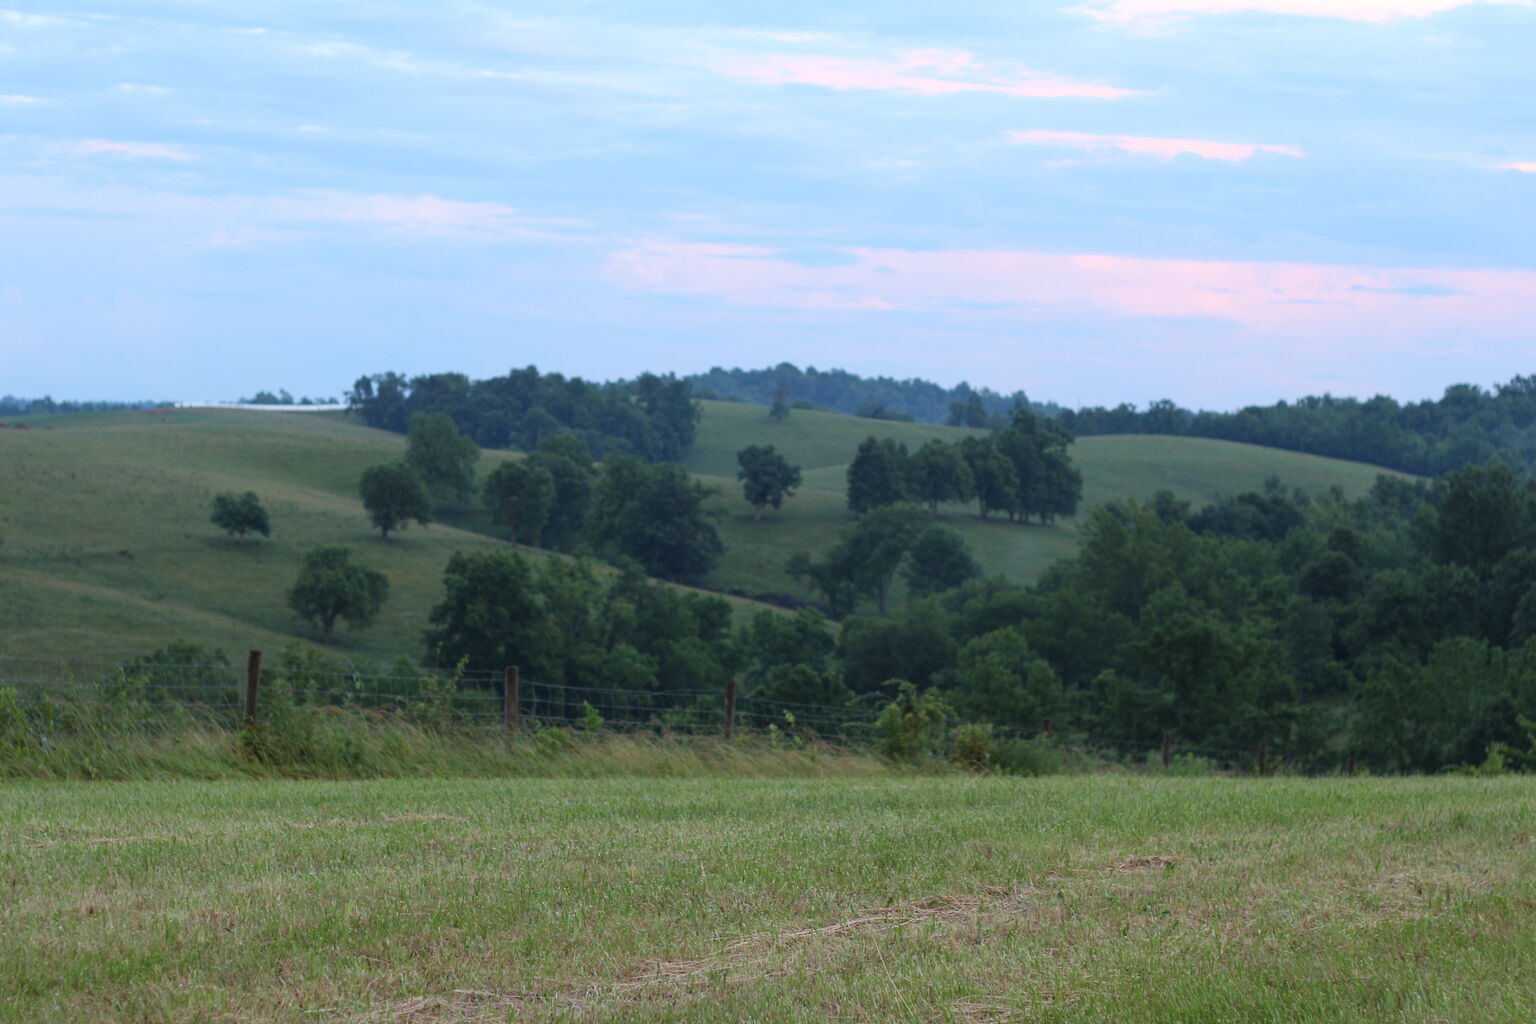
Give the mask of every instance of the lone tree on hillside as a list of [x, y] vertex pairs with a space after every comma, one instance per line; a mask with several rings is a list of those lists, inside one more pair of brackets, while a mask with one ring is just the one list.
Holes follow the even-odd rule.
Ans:
[[424, 413], [413, 416], [410, 423], [406, 464], [419, 476], [432, 494], [440, 498], [451, 497], [461, 501], [471, 495], [474, 479], [474, 464], [479, 456], [479, 449], [472, 439], [461, 434], [453, 419], [447, 413]]
[[388, 582], [382, 573], [352, 563], [350, 550], [342, 546], [323, 546], [312, 549], [305, 555], [299, 577], [288, 593], [288, 604], [299, 616], [320, 626], [324, 644], [330, 642], [337, 618], [345, 618], [355, 630], [372, 624], [387, 595]]
[[248, 532], [260, 533], [263, 537], [270, 536], [268, 517], [256, 494], [248, 491], [242, 494], [228, 492], [215, 495], [210, 518], [212, 523], [242, 541]]
[[738, 462], [741, 468], [737, 478], [743, 482], [744, 499], [755, 507], [755, 520], [760, 521], [764, 508], [770, 505], [776, 509], [780, 508], [785, 497], [791, 496], [802, 481], [800, 467], [790, 465], [773, 447], [752, 445], [738, 452]]
[[430, 497], [424, 484], [410, 468], [402, 463], [374, 465], [364, 472], [360, 482], [360, 491], [364, 506], [375, 526], [381, 530], [381, 538], [386, 539], [391, 530], [402, 528], [412, 519], [422, 526], [430, 521]]
[[769, 417], [777, 423], [784, 423], [790, 415], [790, 406], [783, 388], [777, 388], [774, 393], [772, 404], [769, 411]]
[[524, 541], [536, 547], [540, 545], [543, 532], [553, 508], [556, 495], [556, 484], [551, 472], [531, 459], [524, 461], [503, 463], [487, 477], [483, 489], [483, 498], [492, 515], [506, 524], [513, 542]]

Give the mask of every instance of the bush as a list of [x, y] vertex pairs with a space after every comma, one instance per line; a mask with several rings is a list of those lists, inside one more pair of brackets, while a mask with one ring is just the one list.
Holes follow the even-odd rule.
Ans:
[[977, 724], [962, 724], [953, 729], [950, 736], [951, 759], [963, 768], [974, 771], [983, 771], [993, 766], [996, 753], [996, 744], [991, 723]]
[[886, 684], [898, 686], [898, 697], [883, 709], [876, 721], [877, 749], [890, 760], [906, 763], [916, 763], [920, 758], [936, 756], [944, 738], [946, 721], [952, 712], [935, 692], [919, 693], [914, 684], [903, 680], [891, 680]]

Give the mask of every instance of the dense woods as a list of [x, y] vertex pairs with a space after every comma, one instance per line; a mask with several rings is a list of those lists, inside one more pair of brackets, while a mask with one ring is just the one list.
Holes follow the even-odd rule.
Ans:
[[689, 381], [645, 373], [633, 381], [599, 384], [555, 374], [542, 374], [534, 366], [476, 382], [457, 372], [406, 377], [393, 372], [360, 377], [347, 396], [349, 406], [370, 426], [405, 433], [417, 414], [443, 413], [480, 447], [531, 450], [552, 434], [567, 433], [580, 438], [594, 455], [630, 454], [651, 462], [677, 459], [686, 453], [693, 443], [698, 415]]

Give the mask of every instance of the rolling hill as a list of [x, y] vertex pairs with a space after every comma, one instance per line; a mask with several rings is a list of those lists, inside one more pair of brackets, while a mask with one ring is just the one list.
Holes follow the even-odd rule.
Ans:
[[[364, 467], [403, 455], [404, 437], [363, 427], [341, 414], [182, 409], [91, 414], [33, 420], [33, 430], [0, 430], [0, 650], [136, 655], [178, 637], [236, 652], [255, 645], [271, 650], [314, 635], [288, 611], [284, 597], [305, 551], [315, 544], [345, 542], [390, 579], [391, 595], [376, 626], [360, 634], [338, 633], [338, 649], [372, 659], [420, 655], [420, 630], [440, 592], [442, 569], [455, 550], [502, 544], [484, 513], [468, 508], [381, 542], [362, 511], [355, 489]], [[714, 504], [729, 551], [710, 583], [726, 591], [805, 593], [782, 570], [790, 553], [824, 551], [851, 521], [844, 504], [845, 463], [864, 436], [892, 437], [915, 447], [930, 437], [954, 439], [966, 431], [927, 424], [884, 422], [799, 410], [784, 424], [774, 424], [761, 406], [706, 401], [698, 439], [685, 467], [719, 489]], [[1085, 477], [1085, 504], [1166, 489], [1196, 502], [1259, 485], [1269, 474], [1313, 492], [1335, 485], [1359, 494], [1376, 478], [1377, 468], [1281, 451], [1207, 440], [1139, 435], [1083, 439], [1073, 451]], [[944, 507], [940, 518], [962, 533], [987, 569], [1024, 582], [1075, 548], [1078, 534], [1070, 521], [1050, 527], [980, 521], [971, 508]], [[755, 522], [735, 480], [735, 452], [750, 443], [772, 444], [805, 469], [805, 486], [780, 509]], [[226, 538], [208, 522], [208, 506], [217, 491], [256, 490], [272, 516], [273, 536], [242, 542]], [[478, 468], [482, 474], [513, 453], [484, 452]], [[738, 611], [761, 607], [736, 600]]]
[[[717, 487], [718, 525], [729, 550], [712, 582], [723, 589], [749, 592], [804, 592], [782, 569], [793, 552], [823, 553], [852, 521], [845, 502], [847, 464], [860, 441], [869, 436], [897, 439], [913, 450], [930, 438], [953, 440], [978, 431], [927, 424], [880, 421], [797, 409], [783, 425], [772, 422], [763, 406], [729, 402], [704, 402], [699, 437], [684, 467]], [[1270, 475], [1313, 494], [1338, 486], [1350, 497], [1364, 493], [1383, 471], [1378, 467], [1269, 448], [1207, 439], [1148, 435], [1111, 435], [1078, 439], [1071, 452], [1084, 477], [1083, 510], [1119, 497], [1147, 498], [1162, 488], [1198, 506], [1224, 495], [1259, 487]], [[973, 506], [941, 506], [940, 520], [963, 536], [988, 574], [999, 573], [1020, 582], [1033, 582], [1049, 564], [1074, 552], [1078, 537], [1075, 523], [1067, 519], [1052, 526], [1014, 524], [1001, 519], [980, 520]], [[761, 522], [753, 522], [753, 510], [740, 496], [735, 453], [749, 444], [770, 444], [802, 469], [804, 485], [780, 510], [766, 512]]]

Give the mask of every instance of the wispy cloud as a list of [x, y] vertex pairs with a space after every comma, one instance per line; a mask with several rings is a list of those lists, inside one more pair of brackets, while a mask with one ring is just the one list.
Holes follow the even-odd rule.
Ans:
[[125, 93], [152, 96], [162, 96], [167, 95], [173, 90], [163, 86], [131, 82], [124, 82], [117, 85], [117, 90]]
[[1474, 3], [1499, 3], [1529, 6], [1532, 0], [1092, 0], [1076, 9], [1104, 22], [1119, 25], [1159, 22], [1199, 15], [1217, 15], [1249, 11], [1341, 19], [1365, 22], [1383, 22], [1406, 18], [1423, 18]]
[[1285, 145], [1236, 143], [1191, 139], [1092, 134], [1066, 131], [1034, 130], [1008, 132], [1008, 138], [1015, 144], [1074, 148], [1092, 152], [1117, 151], [1169, 160], [1181, 155], [1191, 155], [1207, 159], [1235, 162], [1247, 160], [1260, 153], [1271, 153], [1297, 157], [1306, 156], [1302, 151]]
[[946, 312], [977, 306], [1078, 310], [1084, 314], [1147, 318], [1206, 318], [1243, 325], [1252, 330], [1293, 332], [1298, 337], [1390, 329], [1409, 334], [1492, 323], [1515, 324], [1536, 315], [1536, 272], [1520, 270], [1459, 270], [1271, 262], [1178, 260], [1099, 254], [985, 250], [922, 251], [849, 247], [849, 262], [841, 265], [805, 265], [774, 249], [752, 246], [656, 241], [618, 253], [610, 263], [611, 273], [636, 292], [712, 298], [736, 305], [795, 310]]
[[132, 225], [147, 225], [177, 246], [193, 249], [209, 244], [218, 247], [303, 238], [323, 231], [353, 231], [361, 237], [432, 238], [454, 241], [546, 240], [564, 236], [580, 223], [566, 218], [537, 217], [500, 202], [454, 199], [427, 193], [408, 195], [328, 189], [314, 189], [268, 194], [185, 195], [173, 192], [134, 188], [71, 187], [27, 178], [0, 178], [0, 211], [29, 215], [97, 218], [132, 229]]
[[70, 147], [76, 152], [83, 155], [105, 155], [118, 156], [130, 159], [151, 159], [181, 161], [187, 161], [195, 158], [191, 154], [180, 148], [169, 144], [98, 139], [85, 139]]
[[15, 105], [28, 105], [41, 102], [40, 98], [35, 96], [16, 94], [0, 95], [0, 104]]
[[1023, 97], [1116, 99], [1138, 94], [1136, 90], [1067, 78], [1011, 64], [991, 64], [978, 60], [972, 52], [957, 50], [911, 50], [886, 58], [874, 58], [795, 53], [733, 54], [711, 61], [711, 67], [721, 74], [763, 84], [791, 84], [814, 85], [841, 91], [860, 90], [894, 91], [932, 96], [971, 92], [991, 92]]
[[1536, 160], [1529, 162], [1515, 162], [1502, 165], [1502, 169], [1526, 173], [1536, 173]]

